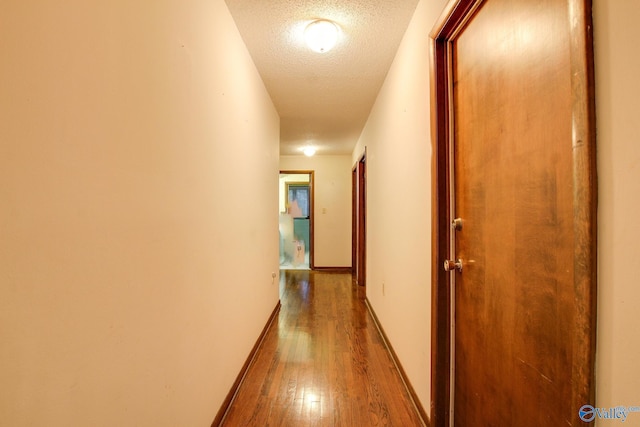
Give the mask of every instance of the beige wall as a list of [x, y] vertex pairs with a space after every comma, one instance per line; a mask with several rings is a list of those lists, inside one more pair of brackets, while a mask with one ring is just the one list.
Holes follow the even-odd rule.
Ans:
[[347, 155], [341, 156], [322, 156], [317, 155], [312, 157], [300, 156], [280, 156], [280, 170], [294, 171], [299, 170], [314, 170], [314, 263], [316, 267], [351, 267], [351, 179], [351, 157]]
[[430, 137], [429, 42], [428, 35], [445, 4], [445, 0], [429, 1], [420, 1], [353, 155], [354, 163], [367, 148], [367, 295], [383, 326], [425, 410], [430, 411], [430, 329], [431, 285], [430, 281], [431, 241], [430, 172], [431, 152]]
[[270, 273], [278, 271], [277, 190], [279, 119], [223, 1], [175, 0], [142, 3], [125, 0], [4, 2], [0, 16], [0, 333], [0, 425], [15, 426], [206, 426], [211, 422], [278, 299], [278, 287]]
[[[640, 222], [635, 218], [640, 208], [640, 122], [640, 56], [637, 45], [640, 38], [640, 3], [636, 1], [594, 0], [594, 15], [599, 191], [598, 269], [599, 273], [597, 371], [597, 402], [599, 406], [640, 405], [640, 286]], [[640, 424], [640, 414], [630, 414], [627, 423]]]

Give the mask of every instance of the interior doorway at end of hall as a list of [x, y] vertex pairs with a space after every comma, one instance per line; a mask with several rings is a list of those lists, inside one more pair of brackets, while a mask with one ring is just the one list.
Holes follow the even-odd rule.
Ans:
[[314, 268], [313, 256], [313, 171], [281, 171], [279, 178], [279, 228], [280, 250], [280, 269], [296, 269], [309, 270]]

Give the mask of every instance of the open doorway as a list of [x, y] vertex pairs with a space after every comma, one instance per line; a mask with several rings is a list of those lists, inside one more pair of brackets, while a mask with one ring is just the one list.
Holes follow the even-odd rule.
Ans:
[[313, 171], [281, 171], [279, 179], [279, 207], [280, 269], [296, 269], [309, 270], [313, 268]]

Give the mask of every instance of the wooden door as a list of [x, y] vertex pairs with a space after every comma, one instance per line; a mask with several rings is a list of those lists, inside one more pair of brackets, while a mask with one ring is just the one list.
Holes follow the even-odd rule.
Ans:
[[[593, 359], [595, 336], [595, 203], [592, 107], [588, 43], [586, 2], [569, 0], [488, 0], [466, 2], [465, 10], [452, 15], [458, 20], [457, 28], [449, 33], [442, 59], [446, 82], [447, 120], [442, 124], [447, 151], [442, 159], [447, 200], [439, 201], [450, 230], [439, 234], [449, 243], [443, 255], [448, 258], [448, 307], [449, 322], [450, 396], [454, 426], [553, 426], [581, 424], [578, 408], [593, 401]], [[583, 30], [583, 36], [577, 41], [576, 25]], [[437, 287], [447, 280], [436, 275]], [[441, 383], [434, 392], [447, 392]], [[576, 76], [576, 62], [583, 65]]]

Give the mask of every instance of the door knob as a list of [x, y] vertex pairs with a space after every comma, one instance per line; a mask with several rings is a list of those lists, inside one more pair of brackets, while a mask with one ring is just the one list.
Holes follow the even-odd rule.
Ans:
[[456, 270], [459, 272], [462, 272], [463, 265], [461, 259], [458, 259], [454, 261], [452, 260], [445, 260], [444, 263], [444, 270], [448, 272], [450, 272]]

